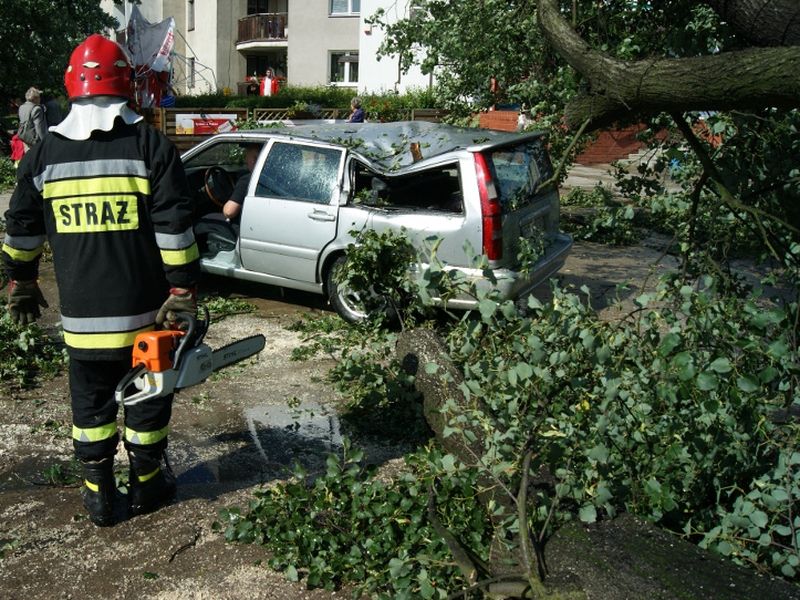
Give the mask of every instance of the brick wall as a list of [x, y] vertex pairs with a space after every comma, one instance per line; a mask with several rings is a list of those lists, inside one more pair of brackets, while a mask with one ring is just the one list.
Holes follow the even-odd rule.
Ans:
[[[643, 129], [642, 125], [637, 125], [615, 130], [606, 130], [599, 133], [595, 141], [589, 144], [576, 159], [576, 163], [585, 165], [605, 163], [609, 163], [623, 158], [642, 149], [644, 145], [635, 138], [635, 134]], [[516, 131], [519, 113], [515, 111], [501, 111], [497, 110], [479, 113], [479, 127], [504, 131]]]
[[637, 125], [613, 130], [604, 130], [599, 133], [594, 141], [589, 144], [575, 159], [575, 163], [586, 165], [612, 162], [623, 158], [644, 148], [644, 144], [636, 139], [635, 135], [643, 129], [643, 125]]
[[516, 131], [519, 114], [517, 111], [497, 111], [492, 111], [479, 113], [479, 127], [488, 129], [492, 129], [504, 131]]

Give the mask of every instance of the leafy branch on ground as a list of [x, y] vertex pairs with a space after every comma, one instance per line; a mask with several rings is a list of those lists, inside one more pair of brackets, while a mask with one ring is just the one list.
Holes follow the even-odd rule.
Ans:
[[[435, 329], [447, 340], [449, 357], [465, 377], [460, 389], [471, 409], [465, 410], [451, 399], [437, 408], [448, 419], [443, 436], [463, 437], [464, 445], [479, 449], [468, 462], [444, 455], [432, 445], [418, 451], [434, 469], [425, 477], [471, 491], [472, 531], [456, 520], [447, 524], [451, 532], [460, 528], [461, 543], [478, 557], [485, 551], [485, 537], [498, 518], [509, 533], [522, 529], [517, 512], [496, 505], [491, 523], [477, 496], [476, 481], [492, 481], [499, 489], [516, 490], [523, 476], [542, 479], [526, 502], [524, 525], [542, 545], [562, 524], [575, 519], [591, 524], [627, 510], [734, 560], [792, 578], [797, 576], [800, 536], [797, 506], [800, 495], [800, 424], [793, 420], [779, 423], [772, 416], [798, 406], [798, 353], [794, 334], [798, 305], [752, 293], [735, 296], [709, 276], [687, 281], [676, 274], [663, 279], [656, 291], [636, 298], [637, 309], [619, 323], [602, 322], [581, 296], [555, 287], [551, 304], [543, 305], [531, 296], [527, 312], [489, 292], [474, 290], [479, 308], [456, 319], [413, 321], [405, 312], [404, 328], [419, 325]], [[370, 559], [384, 568], [364, 571], [348, 567], [341, 553], [385, 530], [385, 522], [336, 523], [334, 530], [350, 537], [338, 538], [336, 568], [314, 562], [331, 532], [319, 535], [321, 503], [335, 501], [392, 512], [405, 522], [425, 523], [428, 519], [421, 503], [407, 502], [406, 475], [377, 492], [360, 479], [331, 492], [332, 471], [320, 480], [297, 479], [288, 487], [259, 495], [247, 511], [226, 512], [229, 539], [264, 542], [273, 554], [273, 565], [294, 577], [305, 568], [309, 587], [348, 584], [395, 597], [420, 595], [423, 565], [416, 565], [401, 590], [390, 568], [401, 557], [419, 558], [413, 540], [393, 539], [382, 556], [376, 546]], [[387, 381], [398, 376], [391, 351], [396, 336], [381, 320], [345, 327], [330, 318], [296, 325], [312, 344], [297, 357], [324, 351], [338, 361], [328, 376], [349, 398], [349, 409], [389, 398]], [[447, 561], [424, 564], [424, 579], [442, 583], [433, 587], [440, 598], [465, 583], [449, 575]], [[288, 513], [295, 515], [291, 552], [284, 543], [270, 543]], [[429, 277], [416, 277], [417, 299], [438, 296]], [[521, 473], [522, 456], [532, 450], [528, 474]], [[446, 497], [435, 504], [442, 511], [451, 510]], [[364, 467], [351, 465], [350, 477]], [[358, 265], [359, 272], [369, 273], [366, 263]], [[423, 367], [437, 373], [437, 364]]]
[[54, 376], [63, 369], [66, 363], [66, 351], [63, 344], [53, 340], [36, 324], [21, 326], [13, 322], [7, 312], [5, 302], [0, 302], [0, 358], [0, 380], [8, 385], [24, 387], [36, 384], [39, 378], [48, 378]]

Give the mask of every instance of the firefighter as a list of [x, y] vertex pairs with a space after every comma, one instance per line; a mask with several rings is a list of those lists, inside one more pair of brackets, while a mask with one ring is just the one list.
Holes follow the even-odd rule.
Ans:
[[[84, 471], [83, 503], [94, 525], [111, 526], [124, 511], [115, 485], [113, 463], [118, 444], [116, 386], [131, 367], [132, 344], [136, 334], [175, 322], [175, 312], [196, 312], [196, 282], [199, 275], [199, 256], [193, 233], [191, 197], [184, 170], [174, 145], [127, 105], [133, 98], [133, 68], [124, 50], [116, 43], [96, 34], [90, 36], [73, 50], [64, 79], [72, 110], [20, 163], [16, 185], [6, 215], [6, 234], [1, 252], [9, 280], [8, 310], [12, 318], [20, 324], [33, 322], [47, 304], [37, 283], [39, 259], [46, 239], [51, 246], [65, 343], [68, 351], [74, 451]], [[177, 489], [165, 453], [172, 400], [171, 396], [125, 408], [123, 441], [130, 460], [129, 514], [133, 516], [157, 509], [172, 500]]]

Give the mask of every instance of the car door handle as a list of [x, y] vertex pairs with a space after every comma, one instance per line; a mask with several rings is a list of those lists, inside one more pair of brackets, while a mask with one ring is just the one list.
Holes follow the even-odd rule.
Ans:
[[309, 218], [316, 221], [335, 221], [336, 217], [335, 216], [324, 211], [315, 210], [308, 214]]

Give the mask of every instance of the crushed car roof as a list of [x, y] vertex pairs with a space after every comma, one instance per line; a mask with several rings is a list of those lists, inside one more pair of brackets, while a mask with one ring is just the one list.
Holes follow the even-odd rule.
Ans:
[[[407, 121], [384, 123], [298, 125], [288, 128], [262, 130], [271, 134], [338, 144], [348, 147], [353, 152], [384, 171], [395, 171], [436, 157], [449, 152], [465, 149], [475, 151], [541, 137], [543, 132], [514, 133], [483, 129], [458, 127], [445, 124], [420, 121]], [[410, 148], [413, 143], [419, 144], [418, 149], [423, 159], [416, 159]]]

